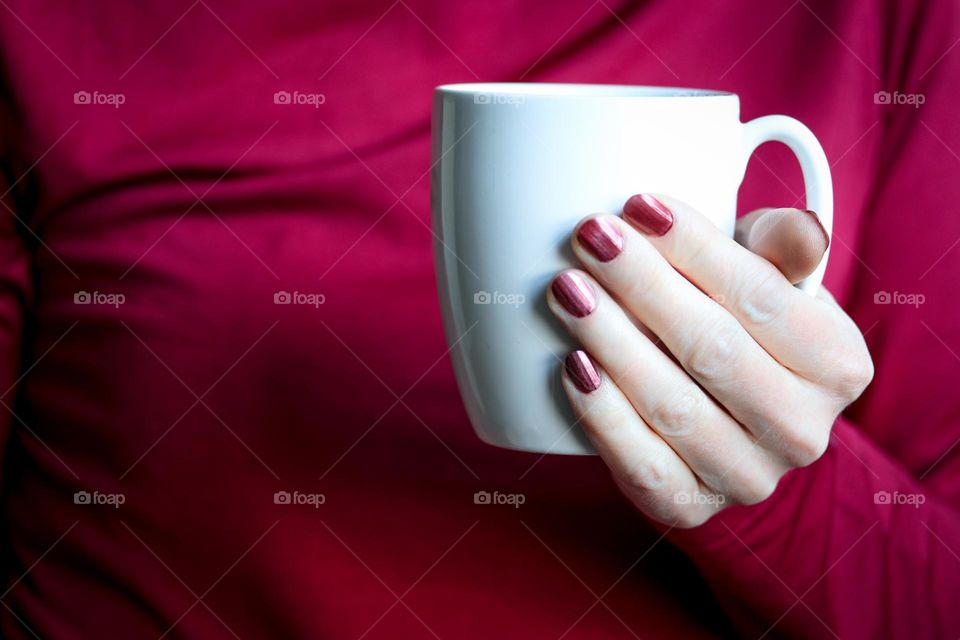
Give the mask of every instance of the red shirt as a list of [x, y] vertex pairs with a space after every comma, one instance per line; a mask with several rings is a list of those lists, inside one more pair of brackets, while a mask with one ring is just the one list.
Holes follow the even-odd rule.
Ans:
[[[956, 300], [960, 252], [960, 125], [956, 116], [960, 26], [956, 2], [536, 2], [226, 3], [77, 3], [7, 1], [0, 10], [0, 188], [4, 204], [0, 242], [0, 383], [2, 399], [4, 574], [0, 627], [7, 638], [388, 638], [679, 637], [733, 633], [857, 637], [955, 637], [960, 631], [960, 395], [960, 305]], [[878, 369], [873, 385], [836, 425], [833, 443], [821, 461], [786, 476], [775, 496], [757, 507], [731, 509], [699, 529], [662, 536], [618, 494], [598, 457], [541, 457], [481, 445], [467, 423], [448, 362], [435, 291], [428, 212], [429, 104], [434, 85], [479, 79], [681, 85], [739, 92], [745, 119], [773, 112], [793, 115], [813, 128], [833, 165], [837, 219], [827, 284], [865, 333]], [[786, 149], [771, 144], [750, 162], [741, 207], [800, 204], [800, 171]], [[475, 505], [476, 491], [523, 494], [523, 505]], [[308, 294], [294, 304], [274, 304], [278, 292]]]

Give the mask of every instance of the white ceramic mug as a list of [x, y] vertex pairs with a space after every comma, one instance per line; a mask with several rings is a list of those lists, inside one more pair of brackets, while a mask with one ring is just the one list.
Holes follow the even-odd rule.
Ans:
[[[493, 445], [529, 451], [574, 454], [594, 453], [569, 409], [558, 375], [565, 355], [577, 346], [546, 309], [545, 290], [558, 271], [577, 265], [568, 244], [576, 222], [592, 213], [620, 214], [627, 197], [642, 192], [665, 193], [690, 203], [731, 236], [735, 227], [737, 193], [750, 156], [758, 145], [771, 140], [785, 143], [798, 157], [805, 182], [807, 207], [816, 211], [829, 234], [832, 227], [833, 197], [829, 166], [821, 146], [807, 127], [790, 117], [775, 115], [740, 123], [738, 95], [724, 92], [690, 89], [612, 85], [499, 83], [448, 85], [435, 89], [433, 108], [432, 218], [438, 287], [448, 342], [460, 391], [478, 437]], [[812, 293], [819, 286], [827, 261], [826, 255], [814, 274], [799, 286]]]

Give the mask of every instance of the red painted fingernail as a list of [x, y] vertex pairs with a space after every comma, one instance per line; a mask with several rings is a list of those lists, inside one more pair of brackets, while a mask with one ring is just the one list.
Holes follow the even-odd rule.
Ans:
[[673, 215], [669, 208], [653, 196], [648, 194], [638, 194], [629, 198], [625, 204], [623, 210], [624, 217], [641, 231], [649, 235], [662, 236], [670, 230], [674, 221]]
[[589, 393], [596, 390], [601, 385], [601, 378], [591, 359], [584, 351], [578, 350], [568, 354], [564, 362], [565, 367], [572, 381], [579, 390], [584, 393]]
[[597, 302], [596, 294], [589, 283], [576, 273], [572, 272], [564, 272], [553, 281], [551, 288], [554, 296], [564, 309], [576, 317], [584, 317], [588, 315], [596, 308]]
[[591, 218], [581, 225], [577, 232], [577, 239], [589, 252], [594, 257], [601, 262], [608, 262], [621, 253], [623, 245], [623, 236], [609, 220], [602, 218]]

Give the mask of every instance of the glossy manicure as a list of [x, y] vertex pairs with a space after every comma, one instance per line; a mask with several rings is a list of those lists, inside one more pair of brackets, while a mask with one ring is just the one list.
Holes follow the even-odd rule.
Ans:
[[565, 359], [564, 364], [571, 380], [578, 389], [584, 393], [589, 393], [596, 390], [601, 385], [601, 378], [596, 368], [587, 354], [583, 351], [578, 350], [570, 353]]
[[653, 196], [648, 194], [640, 194], [630, 197], [623, 207], [623, 216], [641, 231], [646, 234], [656, 236], [662, 236], [670, 230], [674, 221], [673, 213], [661, 202]]
[[553, 281], [551, 288], [555, 298], [565, 310], [574, 316], [580, 318], [589, 315], [597, 306], [596, 294], [590, 284], [575, 272], [564, 272]]
[[581, 245], [595, 258], [601, 262], [608, 262], [621, 253], [623, 246], [623, 237], [613, 224], [609, 220], [602, 218], [591, 218], [579, 227], [577, 234], [577, 238]]

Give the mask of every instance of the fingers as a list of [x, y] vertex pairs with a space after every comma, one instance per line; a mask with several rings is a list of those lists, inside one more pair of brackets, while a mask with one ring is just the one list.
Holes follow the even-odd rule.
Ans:
[[577, 351], [567, 359], [563, 386], [591, 438], [614, 472], [617, 482], [641, 508], [664, 523], [679, 519], [681, 526], [694, 526], [720, 509], [727, 497], [734, 503], [753, 504], [769, 497], [786, 469], [804, 466], [819, 458], [827, 447], [831, 426], [840, 409], [860, 394], [874, 371], [859, 330], [824, 289], [813, 298], [791, 286], [816, 268], [830, 241], [813, 214], [789, 209], [758, 211], [738, 223], [736, 235], [745, 247], [724, 235], [707, 219], [681, 202], [644, 195], [629, 199], [622, 218], [596, 215], [576, 228], [572, 248], [590, 275], [574, 270], [557, 276], [547, 293], [550, 309], [597, 360]]
[[833, 394], [839, 402], [838, 412], [857, 399], [871, 382], [874, 375], [874, 365], [865, 341], [864, 335], [853, 321], [841, 308], [827, 289], [822, 286], [817, 293], [817, 299], [822, 301], [836, 318], [835, 324], [837, 328], [830, 340], [830, 360], [824, 364], [821, 374], [814, 382]]
[[739, 243], [777, 268], [790, 283], [798, 283], [813, 272], [819, 264], [829, 245], [829, 236], [813, 211], [793, 209], [763, 209], [738, 220], [736, 238]]
[[617, 385], [581, 350], [567, 355], [563, 375], [563, 384], [574, 412], [595, 447], [610, 469], [618, 485], [641, 510], [664, 524], [691, 527], [703, 523], [723, 506], [724, 499], [703, 486], [688, 466], [642, 419]]
[[[648, 386], [656, 381], [663, 385], [648, 402], [662, 412], [678, 411], [663, 406], [682, 406], [694, 396], [685, 392], [681, 378], [693, 377], [736, 419], [780, 459], [795, 467], [807, 464], [821, 455], [827, 435], [809, 425], [832, 423], [834, 406], [827, 406], [812, 384], [788, 371], [759, 346], [736, 319], [676, 271], [644, 237], [618, 217], [603, 216], [603, 225], [595, 218], [585, 221], [575, 232], [574, 250], [585, 266], [624, 307], [660, 338], [690, 377], [665, 356], [656, 359], [645, 351], [630, 355], [631, 361], [642, 361], [650, 368], [621, 381], [619, 369], [627, 370], [626, 365], [613, 365], [615, 359], [624, 358], [635, 342], [612, 313], [604, 309], [605, 292], [597, 294], [596, 316], [568, 323], [574, 333], [623, 386], [628, 398], [650, 392]], [[603, 262], [593, 250], [592, 233], [618, 233], [622, 239], [621, 251]], [[700, 475], [698, 467], [683, 451], [678, 451]], [[715, 451], [724, 450], [724, 441], [714, 441]], [[719, 488], [701, 474], [708, 486]], [[664, 371], [673, 371], [677, 374], [666, 378]], [[675, 367], [671, 370], [661, 362], [667, 361]], [[646, 419], [642, 405], [637, 408]], [[657, 430], [656, 421], [647, 421]]]
[[557, 276], [548, 293], [548, 305], [569, 331], [602, 366], [632, 405], [634, 410], [686, 463], [707, 487], [738, 502], [751, 504], [763, 499], [772, 491], [773, 478], [782, 473], [753, 442], [749, 434], [687, 375], [677, 364], [636, 328], [620, 306], [590, 277], [580, 271], [568, 271]]
[[[796, 289], [777, 267], [727, 236], [705, 217], [690, 206], [669, 197], [643, 195], [630, 198], [624, 208], [624, 219], [640, 232], [673, 267], [727, 310], [760, 346], [785, 367], [809, 379], [816, 379], [823, 371], [823, 351], [810, 347], [822, 345], [828, 350], [832, 345], [823, 343], [823, 338], [835, 335], [835, 318], [821, 302]], [[792, 243], [799, 242], [796, 227], [810, 232], [810, 223], [784, 222], [795, 217], [781, 209], [756, 215], [743, 224], [749, 226], [748, 240], [770, 254]], [[791, 262], [790, 269], [797, 272], [820, 260], [813, 249], [807, 257], [781, 258], [779, 262]], [[655, 215], [665, 220], [658, 235], [644, 221]], [[820, 246], [825, 248], [821, 237]]]
[[765, 213], [773, 209], [770, 207], [763, 207], [755, 210], [743, 216], [736, 220], [735, 231], [734, 237], [737, 243], [746, 246], [746, 241], [753, 224]]

